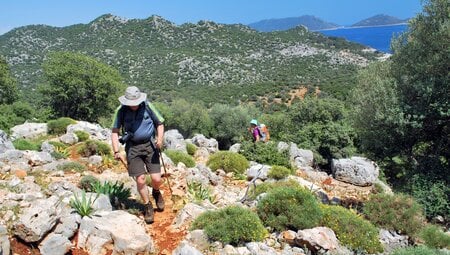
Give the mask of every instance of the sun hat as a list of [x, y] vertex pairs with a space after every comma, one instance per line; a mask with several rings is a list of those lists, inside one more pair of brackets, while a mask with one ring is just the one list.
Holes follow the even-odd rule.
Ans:
[[257, 122], [257, 120], [256, 119], [252, 119], [250, 123], [251, 124], [258, 125]]
[[140, 104], [146, 100], [148, 94], [140, 92], [139, 88], [138, 88], [135, 86], [130, 86], [129, 88], [128, 86], [125, 92], [125, 95], [119, 97], [119, 101], [120, 101], [122, 105], [131, 106], [136, 106]]

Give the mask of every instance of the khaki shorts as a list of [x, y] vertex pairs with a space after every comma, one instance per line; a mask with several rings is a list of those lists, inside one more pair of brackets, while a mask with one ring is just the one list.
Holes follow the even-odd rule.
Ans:
[[133, 144], [131, 143], [127, 144], [126, 149], [129, 176], [136, 177], [148, 173], [152, 174], [161, 172], [159, 157], [159, 153], [155, 151], [155, 150], [150, 140], [149, 142], [140, 144]]

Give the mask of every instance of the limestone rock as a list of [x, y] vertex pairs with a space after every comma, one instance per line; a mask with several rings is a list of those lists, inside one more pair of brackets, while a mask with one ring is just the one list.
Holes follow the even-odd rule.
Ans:
[[14, 145], [12, 143], [8, 138], [7, 134], [2, 130], [0, 130], [0, 154], [6, 151], [6, 150], [10, 150], [14, 149]]
[[373, 184], [378, 178], [379, 174], [379, 168], [374, 162], [362, 157], [350, 157], [352, 158], [340, 159], [333, 159], [332, 162], [331, 168], [335, 179], [345, 182], [353, 184], [359, 186], [369, 186]]
[[7, 255], [11, 254], [10, 253], [10, 242], [9, 242], [7, 229], [5, 226], [1, 225], [0, 226], [0, 254]]
[[213, 138], [207, 139], [204, 135], [200, 134], [196, 134], [192, 139], [193, 144], [194, 144], [199, 147], [207, 148], [208, 152], [210, 153], [214, 153], [218, 151], [219, 149], [217, 140]]
[[247, 178], [247, 180], [251, 180], [257, 176], [258, 179], [265, 180], [268, 178], [268, 173], [271, 168], [271, 166], [259, 164], [252, 163], [250, 167], [246, 172]]
[[178, 214], [174, 220], [172, 224], [174, 228], [180, 228], [180, 227], [185, 225], [196, 218], [202, 213], [206, 211], [206, 209], [196, 204], [192, 203], [187, 203], [184, 207]]
[[202, 253], [194, 247], [189, 244], [188, 242], [184, 241], [179, 244], [179, 246], [173, 251], [172, 255], [203, 255], [203, 253]]
[[310, 150], [299, 149], [296, 144], [292, 143], [291, 142], [289, 149], [289, 154], [291, 162], [298, 168], [309, 167], [313, 166], [313, 152]]
[[24, 209], [23, 213], [19, 217], [18, 221], [14, 225], [14, 234], [18, 236], [23, 240], [27, 242], [36, 242], [41, 240], [47, 232], [53, 228], [59, 218], [59, 212], [61, 208], [61, 204], [57, 196], [53, 196], [47, 199], [34, 200], [30, 207]]
[[63, 143], [67, 144], [72, 145], [78, 142], [78, 137], [73, 133], [66, 133], [59, 137], [59, 140]]
[[78, 247], [85, 249], [91, 254], [105, 254], [106, 252], [105, 245], [112, 244], [113, 248], [113, 254], [145, 254], [154, 252], [154, 248], [153, 241], [150, 236], [146, 233], [144, 223], [141, 219], [122, 210], [118, 210], [116, 211], [108, 212], [104, 211], [96, 213], [92, 218], [88, 217], [83, 218], [80, 225], [78, 239]]
[[320, 250], [335, 250], [339, 248], [339, 244], [334, 232], [330, 229], [325, 227], [315, 227], [317, 228], [309, 229], [299, 230], [295, 240], [296, 244], [300, 247], [306, 246], [307, 248], [316, 252]]
[[18, 125], [11, 128], [11, 139], [13, 140], [17, 139], [22, 138], [26, 139], [39, 137], [47, 134], [48, 128], [46, 123], [23, 123], [25, 124]]
[[384, 252], [387, 254], [391, 253], [394, 250], [400, 248], [407, 247], [408, 245], [408, 236], [404, 235], [400, 235], [394, 231], [384, 230], [386, 229], [380, 229], [379, 236], [380, 241], [382, 244], [384, 248]]
[[175, 150], [179, 150], [187, 153], [186, 144], [182, 135], [178, 130], [169, 130], [164, 133], [164, 147], [168, 149]]
[[63, 255], [70, 251], [72, 244], [68, 238], [62, 235], [58, 234], [51, 233], [45, 237], [43, 241], [39, 244], [39, 249], [41, 254], [44, 255]]
[[84, 121], [77, 121], [77, 123], [76, 124], [72, 124], [67, 127], [67, 134], [74, 134], [75, 131], [82, 131], [87, 132], [90, 136], [91, 139], [104, 140], [109, 140], [111, 136], [111, 129], [107, 128], [103, 128], [99, 125], [98, 124], [94, 124]]
[[229, 149], [229, 151], [237, 153], [240, 151], [241, 145], [240, 143], [235, 143], [237, 144], [233, 144]]

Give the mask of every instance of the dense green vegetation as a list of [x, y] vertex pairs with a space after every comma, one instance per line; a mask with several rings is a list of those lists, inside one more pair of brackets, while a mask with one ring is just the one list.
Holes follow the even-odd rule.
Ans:
[[42, 100], [43, 106], [48, 106], [56, 117], [68, 117], [90, 121], [98, 121], [100, 117], [105, 116], [111, 112], [117, 107], [113, 102], [121, 94], [125, 87], [119, 73], [109, 66], [94, 59], [81, 54], [65, 52], [57, 52], [49, 55], [43, 66], [45, 78], [49, 82], [45, 86], [39, 87], [43, 96]]
[[[203, 21], [193, 24], [185, 24], [178, 26], [158, 16], [153, 16], [143, 20], [134, 19], [126, 21], [109, 14], [100, 17], [89, 23], [60, 28], [38, 25], [22, 27], [0, 36], [0, 52], [10, 64], [14, 75], [17, 75], [19, 87], [35, 100], [39, 95], [28, 90], [45, 81], [41, 66], [50, 53], [57, 51], [67, 51], [81, 53], [110, 65], [119, 72], [127, 83], [142, 87], [154, 99], [169, 101], [175, 98], [184, 98], [204, 101], [208, 106], [217, 102], [236, 105], [243, 101], [260, 100], [260, 96], [288, 97], [289, 90], [304, 85], [313, 87], [318, 86], [332, 90], [341, 85], [347, 89], [355, 84], [352, 78], [356, 69], [380, 56], [376, 53], [362, 52], [363, 46], [342, 39], [326, 37], [319, 33], [312, 33], [301, 27], [279, 32], [261, 33], [241, 25], [226, 25]], [[349, 51], [348, 55], [341, 54], [342, 50]], [[19, 57], [16, 52], [22, 53]]]
[[[60, 28], [33, 26], [16, 29], [0, 37], [0, 112], [0, 129], [10, 132], [11, 127], [29, 120], [45, 122], [54, 117], [66, 117], [94, 121], [110, 119], [119, 94], [123, 92], [122, 78], [127, 84], [139, 86], [148, 93], [166, 119], [166, 128], [177, 128], [187, 139], [197, 133], [216, 138], [221, 149], [226, 149], [235, 142], [242, 142], [245, 157], [265, 163], [290, 167], [287, 158], [276, 151], [276, 141], [295, 142], [300, 148], [313, 150], [316, 164], [327, 170], [331, 159], [361, 154], [374, 160], [380, 165], [383, 176], [395, 189], [412, 195], [423, 207], [428, 219], [441, 215], [447, 222], [450, 214], [450, 181], [448, 173], [450, 156], [450, 85], [448, 71], [450, 40], [448, 0], [432, 0], [424, 2], [424, 12], [411, 20], [408, 32], [396, 39], [392, 46], [394, 55], [385, 62], [376, 62], [377, 54], [361, 51], [361, 46], [309, 32], [301, 27], [282, 32], [260, 33], [240, 25], [223, 25], [207, 22], [177, 26], [157, 16], [144, 20], [131, 20], [124, 22], [111, 15], [102, 16], [89, 24]], [[251, 139], [246, 128], [254, 117], [269, 127], [273, 144], [256, 144], [245, 142]], [[44, 100], [36, 100], [43, 95], [34, 91], [37, 84], [45, 84], [46, 96]], [[295, 98], [289, 93], [301, 87], [307, 88], [306, 95]], [[343, 58], [338, 54], [343, 49], [354, 58]], [[17, 55], [13, 52], [26, 52], [27, 58]], [[31, 95], [35, 98], [28, 102], [23, 99]], [[362, 58], [364, 62], [352, 61]], [[88, 154], [94, 149], [86, 148]]]

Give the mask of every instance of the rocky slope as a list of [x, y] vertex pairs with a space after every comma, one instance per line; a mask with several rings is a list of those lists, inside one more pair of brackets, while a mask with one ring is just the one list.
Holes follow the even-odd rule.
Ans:
[[[34, 97], [33, 89], [43, 81], [41, 65], [49, 52], [57, 51], [77, 51], [99, 59], [118, 69], [128, 84], [135, 84], [151, 91], [154, 97], [167, 97], [193, 94], [192, 88], [213, 90], [217, 93], [217, 89], [232, 85], [235, 93], [227, 98], [242, 97], [242, 89], [257, 86], [265, 88], [267, 93], [274, 89], [274, 85], [288, 86], [301, 84], [314, 85], [330, 84], [338, 76], [352, 76], [357, 67], [366, 65], [380, 56], [360, 45], [335, 38], [328, 38], [318, 33], [312, 33], [300, 27], [288, 31], [267, 33], [260, 33], [244, 25], [225, 25], [204, 21], [193, 24], [188, 23], [178, 26], [158, 16], [152, 16], [146, 19], [126, 19], [111, 15], [104, 15], [87, 24], [79, 24], [62, 28], [39, 25], [35, 25], [18, 28], [0, 36], [0, 54], [6, 58], [23, 91]], [[280, 91], [280, 87], [275, 87], [276, 92]]]
[[[19, 245], [33, 249], [35, 253], [56, 255], [71, 252], [75, 254], [133, 254], [151, 252], [158, 254], [276, 254], [284, 255], [309, 254], [308, 248], [328, 254], [354, 254], [350, 250], [340, 245], [331, 229], [320, 227], [299, 231], [272, 232], [261, 242], [251, 242], [236, 246], [210, 241], [202, 230], [189, 229], [191, 222], [203, 212], [233, 205], [254, 209], [258, 202], [246, 196], [247, 188], [255, 184], [276, 181], [268, 177], [270, 167], [253, 162], [246, 172], [247, 181], [238, 179], [232, 174], [219, 170], [214, 172], [204, 164], [210, 156], [218, 151], [217, 140], [198, 135], [186, 141], [175, 129], [165, 132], [165, 144], [169, 149], [185, 151], [187, 142], [197, 146], [195, 167], [188, 168], [182, 162], [176, 165], [163, 154], [165, 166], [164, 174], [167, 179], [162, 188], [167, 204], [166, 211], [155, 214], [155, 223], [151, 225], [144, 224], [135, 183], [127, 174], [123, 166], [96, 155], [86, 158], [80, 156], [77, 152], [77, 137], [74, 132], [81, 129], [89, 134], [91, 139], [109, 142], [109, 130], [90, 123], [80, 121], [67, 127], [67, 133], [50, 139], [71, 144], [69, 158], [56, 160], [51, 152], [59, 149], [45, 141], [40, 151], [21, 151], [14, 149], [10, 139], [4, 132], [0, 131], [0, 234], [0, 253], [8, 255], [11, 248], [17, 255]], [[377, 182], [378, 171], [372, 162], [362, 158], [354, 158], [335, 161], [334, 178], [311, 167], [313, 160], [311, 151], [299, 149], [295, 144], [278, 143], [279, 150], [289, 150], [291, 161], [297, 170], [289, 179], [309, 189], [324, 203], [342, 203], [365, 200], [373, 190], [372, 184]], [[80, 217], [68, 204], [76, 196], [81, 197], [80, 179], [86, 175], [94, 176], [101, 181], [120, 182], [132, 190], [132, 194], [128, 204], [111, 204], [107, 196], [87, 193], [88, 198], [95, 199], [93, 206], [95, 210], [92, 217]], [[45, 124], [28, 123], [14, 128], [11, 137], [15, 139], [43, 135], [47, 133]], [[380, 238], [387, 250], [407, 244], [407, 237], [381, 230]], [[212, 199], [198, 200], [190, 187], [191, 183], [200, 183], [210, 188]], [[82, 171], [58, 167], [73, 162], [84, 165], [86, 169]], [[239, 150], [237, 144], [229, 150]], [[299, 244], [307, 242], [309, 248]]]

